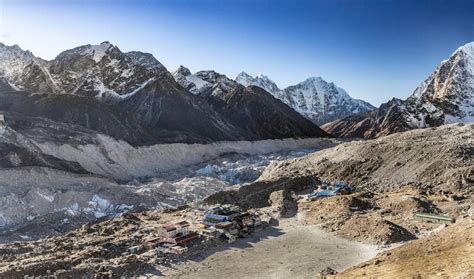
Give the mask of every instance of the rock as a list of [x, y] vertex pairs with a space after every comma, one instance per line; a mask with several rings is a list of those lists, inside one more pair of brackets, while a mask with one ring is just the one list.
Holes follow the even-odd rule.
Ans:
[[336, 274], [336, 271], [333, 269], [329, 267], [328, 267], [323, 270], [321, 270], [318, 274], [317, 278], [322, 279], [327, 278], [328, 275], [332, 275]]
[[280, 190], [271, 193], [268, 201], [271, 205], [271, 208], [274, 213], [276, 213], [276, 217], [281, 217], [285, 218], [295, 216], [297, 209], [297, 202], [291, 195], [287, 190]]

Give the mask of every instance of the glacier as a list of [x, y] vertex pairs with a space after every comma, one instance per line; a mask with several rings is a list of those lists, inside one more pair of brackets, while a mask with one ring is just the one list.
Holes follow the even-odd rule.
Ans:
[[[13, 168], [0, 168], [0, 242], [19, 240], [26, 236], [35, 239], [56, 233], [55, 231], [46, 231], [51, 223], [62, 229], [73, 228], [96, 219], [114, 217], [136, 208], [156, 209], [176, 206], [190, 202], [197, 202], [214, 193], [234, 187], [241, 187], [258, 179], [264, 168], [272, 162], [302, 156], [313, 151], [338, 145], [339, 141], [332, 139], [291, 139], [256, 141], [218, 142], [211, 144], [162, 144], [139, 147], [134, 147], [123, 141], [119, 141], [104, 135], [94, 135], [94, 143], [83, 144], [63, 143], [37, 140], [14, 134], [15, 139], [26, 148], [61, 159], [80, 164], [89, 174], [78, 173], [41, 166], [21, 166]], [[3, 141], [13, 134], [3, 132]], [[37, 233], [27, 233], [26, 228]], [[6, 131], [13, 132], [7, 126]]]

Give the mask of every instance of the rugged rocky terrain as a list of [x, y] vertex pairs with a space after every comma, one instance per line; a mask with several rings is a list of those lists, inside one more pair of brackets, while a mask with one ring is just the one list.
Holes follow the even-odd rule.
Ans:
[[264, 181], [277, 180], [283, 177], [293, 177], [303, 175], [313, 175], [326, 179], [346, 180], [362, 189], [379, 192], [389, 191], [409, 187], [413, 187], [431, 193], [438, 193], [450, 196], [472, 193], [472, 187], [474, 171], [473, 156], [474, 124], [470, 123], [466, 124], [459, 123], [442, 126], [438, 128], [419, 129], [395, 134], [385, 137], [368, 141], [355, 141], [347, 143], [291, 161], [280, 162], [268, 167], [262, 175], [260, 179]]
[[[215, 193], [204, 200], [204, 204], [231, 203], [265, 216], [274, 230], [279, 227], [278, 222], [295, 221], [296, 235], [308, 235], [299, 230], [315, 230], [314, 225], [348, 240], [378, 245], [384, 245], [415, 240], [382, 255], [374, 261], [349, 270], [340, 276], [355, 274], [380, 274], [380, 267], [386, 266], [391, 274], [401, 274], [405, 262], [411, 271], [416, 268], [411, 262], [411, 258], [421, 255], [430, 258], [440, 255], [449, 255], [456, 263], [448, 268], [438, 259], [430, 264], [438, 274], [466, 274], [466, 268], [474, 264], [469, 256], [469, 247], [462, 243], [461, 239], [465, 239], [467, 244], [472, 242], [472, 227], [467, 219], [472, 209], [472, 172], [473, 124], [453, 124], [435, 128], [423, 129], [400, 133], [374, 140], [349, 142], [299, 158], [269, 165], [257, 182], [244, 186]], [[168, 273], [172, 268], [178, 275], [186, 258], [160, 254], [148, 249], [136, 254], [125, 253], [129, 247], [145, 243], [163, 222], [183, 218], [183, 213], [176, 214], [165, 211], [147, 211], [137, 214], [126, 214], [122, 217], [86, 225], [67, 234], [43, 240], [0, 245], [3, 252], [0, 273], [5, 276], [36, 275], [51, 273], [61, 276], [101, 274], [105, 276]], [[321, 198], [313, 201], [305, 199], [305, 195], [321, 185], [323, 178], [350, 181], [359, 191], [350, 195]], [[414, 218], [416, 212], [436, 213], [455, 217], [459, 224], [447, 225], [425, 223]], [[219, 248], [213, 247], [200, 247], [199, 261], [210, 256], [204, 252]], [[226, 260], [212, 261], [224, 266], [235, 259], [232, 252]], [[434, 272], [427, 269], [417, 269], [422, 276]], [[318, 253], [316, 248], [304, 253]], [[189, 274], [188, 267], [183, 267], [185, 274]], [[351, 168], [351, 164], [357, 164], [358, 168]], [[298, 253], [298, 257], [309, 257]], [[449, 234], [453, 241], [446, 238]], [[401, 144], [411, 142], [409, 146]], [[281, 239], [293, 239], [289, 236]], [[401, 172], [407, 173], [402, 178]]]
[[[374, 140], [349, 142], [299, 158], [275, 163], [267, 167], [257, 182], [243, 188], [216, 193], [205, 200], [206, 203], [234, 203], [246, 208], [271, 208], [270, 213], [276, 210], [277, 216], [293, 216], [298, 212], [298, 219], [305, 224], [315, 224], [342, 237], [372, 244], [387, 244], [411, 240], [437, 227], [414, 220], [414, 215], [418, 212], [423, 212], [456, 216], [465, 216], [473, 202], [474, 173], [472, 156], [474, 124], [452, 124], [436, 128], [414, 130]], [[347, 181], [358, 189], [358, 193], [347, 196], [338, 196], [325, 198], [314, 201], [298, 200], [298, 211], [290, 209], [295, 207], [295, 202], [289, 193], [307, 193], [315, 188], [321, 180]]]
[[467, 215], [472, 199], [461, 201], [446, 200], [437, 195], [426, 195], [416, 190], [403, 190], [405, 191], [389, 192], [382, 194], [366, 193], [359, 193], [347, 196], [339, 196], [313, 201], [307, 201], [303, 200], [299, 203], [300, 221], [305, 224], [316, 225], [343, 238], [369, 244], [386, 245], [413, 240], [439, 227], [439, 224], [428, 224], [415, 219], [415, 214], [419, 212], [457, 216]]
[[129, 276], [139, 274], [146, 271], [159, 273], [154, 267], [170, 265], [173, 259], [163, 256], [158, 258], [154, 252], [135, 254], [127, 252], [130, 247], [142, 244], [155, 237], [158, 227], [175, 218], [174, 213], [157, 212], [146, 212], [139, 214], [128, 214], [113, 220], [85, 225], [79, 229], [69, 232], [68, 234], [34, 242], [16, 243], [2, 245], [0, 249], [0, 274], [4, 277], [17, 277], [54, 274], [60, 278], [101, 275], [107, 278], [118, 275]]
[[406, 130], [427, 127], [434, 127], [449, 123], [474, 121], [474, 41], [459, 48], [446, 60], [440, 63], [433, 73], [422, 84], [418, 86], [410, 97], [403, 101], [394, 99], [382, 105], [377, 110], [357, 115], [350, 116], [324, 125], [323, 129], [336, 136], [372, 138]]
[[331, 82], [327, 82], [320, 77], [311, 77], [302, 82], [284, 89], [279, 89], [277, 85], [270, 79], [266, 76], [261, 74], [253, 77], [242, 71], [235, 80], [239, 83], [245, 86], [253, 85], [263, 88], [307, 118], [319, 125], [352, 115], [373, 110], [376, 108], [364, 101], [351, 98], [345, 90], [337, 86]]
[[[161, 208], [198, 200], [232, 185], [254, 181], [270, 161], [283, 159], [287, 156], [300, 156], [309, 150], [332, 147], [339, 142], [331, 139], [292, 139], [251, 142], [245, 141], [208, 144], [160, 144], [148, 146], [134, 147], [126, 142], [87, 129], [77, 125], [72, 125], [41, 118], [35, 118], [9, 113], [5, 115], [5, 122], [0, 123], [0, 241], [33, 238], [37, 238], [61, 232], [104, 216], [114, 216], [123, 212], [139, 208]], [[295, 151], [295, 155], [290, 155], [291, 151]]]

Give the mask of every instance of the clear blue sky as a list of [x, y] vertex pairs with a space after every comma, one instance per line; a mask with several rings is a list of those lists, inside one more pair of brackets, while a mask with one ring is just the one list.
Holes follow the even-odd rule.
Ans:
[[17, 44], [46, 59], [51, 59], [62, 50], [89, 43], [98, 43], [108, 40], [124, 51], [139, 50], [153, 53], [170, 71], [182, 64], [194, 71], [209, 69], [214, 69], [233, 78], [242, 70], [254, 75], [260, 72], [270, 76], [281, 88], [296, 83], [310, 76], [320, 76], [344, 88], [354, 97], [363, 99], [377, 105], [394, 97], [405, 98], [430, 74], [441, 60], [445, 59], [460, 46], [474, 40], [474, 1], [470, 0], [395, 0], [333, 0], [315, 1], [279, 0], [147, 0], [0, 0], [0, 41], [7, 44]]

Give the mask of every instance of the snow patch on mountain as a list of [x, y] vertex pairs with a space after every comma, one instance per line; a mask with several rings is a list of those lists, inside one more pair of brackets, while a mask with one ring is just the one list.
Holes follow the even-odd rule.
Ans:
[[213, 87], [212, 83], [203, 79], [196, 74], [191, 74], [190, 70], [184, 66], [180, 66], [177, 70], [175, 70], [172, 74], [176, 82], [186, 89], [190, 92], [196, 95], [199, 95], [209, 90]]
[[194, 75], [188, 75], [190, 76], [186, 76], [186, 78], [187, 80], [195, 85], [195, 90], [192, 91], [195, 91], [191, 93], [194, 93], [199, 92], [203, 87], [210, 86], [210, 83], [205, 81], [198, 77]]

